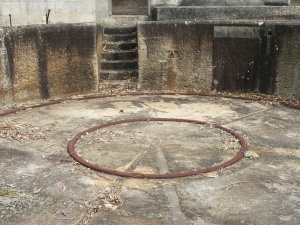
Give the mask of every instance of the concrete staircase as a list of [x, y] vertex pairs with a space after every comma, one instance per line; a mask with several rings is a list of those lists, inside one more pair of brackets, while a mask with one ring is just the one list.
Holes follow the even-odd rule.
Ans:
[[147, 20], [148, 17], [144, 16], [117, 16], [111, 18], [112, 24], [107, 25], [103, 30], [102, 59], [101, 64], [101, 68], [99, 72], [100, 80], [100, 84], [99, 89], [107, 89], [111, 88], [124, 89], [134, 89], [137, 87], [138, 75], [139, 75], [138, 68], [137, 24], [137, 21], [143, 20]]

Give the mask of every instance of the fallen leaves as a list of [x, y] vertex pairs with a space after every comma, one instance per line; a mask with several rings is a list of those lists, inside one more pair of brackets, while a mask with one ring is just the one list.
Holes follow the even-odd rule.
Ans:
[[203, 176], [210, 178], [215, 178], [219, 177], [219, 175], [217, 171], [212, 171], [214, 172], [204, 173]]
[[123, 200], [120, 194], [119, 194], [121, 186], [122, 186], [123, 182], [124, 182], [122, 178], [119, 178], [113, 183], [109, 185], [99, 193], [99, 196], [95, 199], [85, 203], [84, 207], [87, 208], [87, 214], [89, 217], [93, 217], [97, 212], [102, 211], [114, 211], [120, 206], [123, 204]]
[[38, 127], [35, 127], [29, 124], [21, 123], [17, 123], [13, 121], [7, 120], [3, 121], [0, 121], [0, 137], [5, 138], [9, 140], [17, 140], [19, 141], [32, 139], [33, 140], [40, 139], [44, 139], [45, 135], [42, 133]]
[[39, 188], [34, 188], [33, 192], [31, 193], [35, 194], [39, 193], [42, 189], [42, 188], [37, 189]]
[[245, 158], [258, 158], [259, 156], [259, 154], [252, 150], [249, 150], [245, 152], [244, 155]]

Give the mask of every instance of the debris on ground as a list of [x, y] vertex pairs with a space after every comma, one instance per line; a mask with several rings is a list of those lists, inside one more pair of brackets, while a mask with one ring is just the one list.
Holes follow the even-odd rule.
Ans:
[[32, 140], [41, 139], [45, 139], [45, 135], [40, 131], [40, 128], [32, 126], [33, 125], [22, 123], [17, 123], [13, 121], [9, 120], [0, 121], [0, 137], [5, 138], [9, 140], [19, 140], [17, 141], [32, 139]]
[[244, 155], [245, 158], [258, 158], [259, 156], [255, 151], [249, 150], [245, 152]]
[[123, 200], [120, 194], [121, 188], [123, 184], [124, 180], [125, 179], [119, 178], [116, 181], [109, 185], [101, 191], [99, 192], [99, 196], [95, 199], [87, 202], [83, 205], [87, 210], [85, 216], [79, 224], [81, 225], [86, 224], [87, 224], [90, 219], [91, 218], [95, 216], [99, 211], [114, 211], [123, 205]]

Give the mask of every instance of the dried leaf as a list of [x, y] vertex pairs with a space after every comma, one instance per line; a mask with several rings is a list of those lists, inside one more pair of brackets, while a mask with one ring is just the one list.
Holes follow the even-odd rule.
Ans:
[[42, 189], [43, 188], [36, 189], [35, 187], [32, 193], [35, 194], [39, 193]]
[[259, 154], [254, 151], [250, 150], [249, 152], [251, 153], [252, 157], [257, 158], [259, 157]]
[[219, 175], [217, 171], [214, 171], [212, 172], [202, 174], [206, 177], [213, 178], [219, 177]]

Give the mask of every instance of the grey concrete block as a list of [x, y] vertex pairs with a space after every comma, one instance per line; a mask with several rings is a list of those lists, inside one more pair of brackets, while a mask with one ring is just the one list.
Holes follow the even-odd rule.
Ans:
[[274, 20], [279, 19], [291, 19], [300, 20], [300, 7], [296, 6], [281, 6], [283, 7], [275, 6], [271, 6], [267, 7], [263, 6], [239, 6], [223, 7], [209, 6], [205, 7], [195, 6], [190, 6], [188, 7], [158, 7], [153, 10], [153, 20], [161, 21], [168, 20], [225, 20], [232, 19], [236, 20], [255, 19], [270, 19]]
[[259, 6], [263, 5], [262, 1], [260, 0], [182, 0], [179, 6], [252, 6], [250, 5]]

